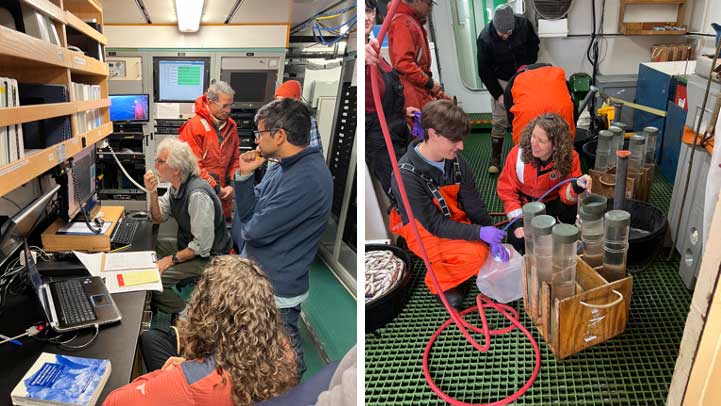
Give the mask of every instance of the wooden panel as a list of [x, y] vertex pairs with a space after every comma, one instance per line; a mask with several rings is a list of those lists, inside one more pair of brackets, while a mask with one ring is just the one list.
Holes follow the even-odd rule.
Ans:
[[673, 26], [678, 24], [675, 22], [655, 22], [653, 23], [623, 23], [622, 28], [622, 32], [626, 35], [645, 35], [649, 36], [668, 35], [672, 36], [675, 35], [686, 35], [688, 30], [654, 30], [653, 27], [658, 26], [664, 26], [668, 25]]
[[72, 235], [56, 234], [57, 230], [67, 224], [64, 220], [58, 219], [47, 228], [41, 235], [43, 247], [46, 251], [56, 252], [76, 250], [92, 252], [105, 252], [110, 250], [110, 237], [119, 220], [123, 215], [125, 209], [121, 206], [102, 206], [103, 220], [112, 222], [111, 226], [104, 234], [96, 235]]
[[24, 3], [57, 21], [65, 24], [67, 23], [66, 14], [61, 8], [51, 3], [47, 0], [23, 0]]
[[64, 0], [63, 5], [65, 9], [75, 13], [75, 12], [98, 13], [102, 13], [102, 6], [97, 1], [93, 0]]
[[39, 175], [45, 172], [71, 156], [73, 156], [81, 151], [81, 141], [78, 137], [65, 141], [54, 146], [36, 152], [20, 160], [0, 167], [0, 197], [33, 179]]
[[110, 99], [105, 99], [85, 101], [79, 101], [74, 103], [76, 108], [75, 112], [80, 112], [100, 108], [106, 107], [110, 106]]
[[93, 58], [87, 57], [82, 54], [81, 53], [69, 50], [64, 51], [68, 53], [71, 70], [75, 73], [87, 74], [99, 76], [108, 76], [109, 72], [109, 69], [107, 64]]
[[81, 136], [85, 138], [85, 145], [90, 145], [102, 140], [112, 133], [113, 129], [112, 122], [106, 122], [99, 127], [89, 131], [81, 135]]
[[[560, 358], [564, 358], [598, 343], [603, 342], [623, 332], [627, 323], [628, 311], [631, 299], [632, 279], [630, 276], [618, 281], [582, 293], [573, 297], [562, 300], [556, 304], [558, 328], [557, 354]], [[613, 291], [614, 289], [623, 295], [623, 300], [614, 306], [604, 309], [592, 308], [582, 304], [583, 302], [594, 305], [603, 305], [612, 303], [619, 298]]]
[[23, 106], [15, 108], [8, 108], [0, 109], [0, 126], [30, 122], [55, 117], [69, 115], [75, 112], [77, 108], [74, 103], [53, 103], [49, 104], [27, 106]]
[[34, 62], [34, 66], [42, 65], [66, 67], [70, 67], [70, 59], [67, 53], [68, 51], [58, 46], [42, 40], [8, 28], [0, 25], [0, 57], [2, 57], [3, 65], [9, 63], [14, 59], [20, 59]]
[[96, 41], [103, 45], [107, 45], [107, 40], [106, 36], [100, 33], [91, 27], [83, 21], [70, 12], [66, 12], [68, 25], [72, 27]]
[[653, 5], [654, 4], [658, 5], [667, 4], [684, 4], [686, 0], [624, 0], [625, 4], [649, 4]]

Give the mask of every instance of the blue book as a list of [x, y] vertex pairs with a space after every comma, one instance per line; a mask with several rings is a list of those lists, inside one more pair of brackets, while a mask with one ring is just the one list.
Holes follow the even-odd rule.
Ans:
[[11, 393], [11, 398], [14, 405], [79, 405], [94, 406], [111, 372], [111, 364], [109, 360], [93, 359], [47, 353], [42, 353]]

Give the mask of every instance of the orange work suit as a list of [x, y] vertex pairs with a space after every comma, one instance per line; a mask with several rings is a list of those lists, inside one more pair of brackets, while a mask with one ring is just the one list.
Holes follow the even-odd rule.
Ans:
[[400, 73], [400, 79], [403, 86], [405, 102], [404, 108], [411, 107], [422, 109], [424, 105], [431, 101], [449, 98], [441, 91], [435, 94], [432, 93], [433, 81], [431, 77], [431, 54], [426, 32], [423, 25], [414, 12], [408, 5], [401, 3], [398, 7], [395, 15], [389, 27], [388, 34], [389, 54], [392, 66]]
[[[207, 107], [208, 100], [205, 94], [195, 100], [195, 111], [196, 115], [181, 126], [179, 132], [179, 139], [189, 144], [198, 161], [200, 172], [200, 178], [205, 180], [217, 191], [222, 187], [232, 184], [233, 177], [239, 166], [239, 150], [240, 142], [235, 121], [229, 117], [223, 129], [218, 129], [212, 116]], [[232, 216], [232, 206], [233, 192], [226, 198], [221, 200], [225, 218], [229, 220]]]
[[[442, 291], [446, 291], [457, 286], [477, 274], [485, 262], [489, 251], [488, 247], [484, 242], [442, 238], [432, 234], [416, 219], [415, 221], [428, 257]], [[434, 205], [447, 217], [456, 222], [467, 224], [472, 224], [467, 214], [460, 206], [458, 197], [461, 185], [459, 181], [454, 184], [443, 186], [430, 191], [436, 196], [441, 196], [433, 199]], [[410, 250], [420, 257], [420, 247], [409, 223], [404, 224], [397, 208], [393, 208], [390, 214], [389, 224], [392, 232], [401, 236], [405, 239]], [[425, 283], [432, 294], [438, 294], [438, 291], [432, 283], [429, 270], [425, 277]]]
[[528, 123], [544, 113], [558, 113], [570, 127], [571, 142], [575, 137], [574, 105], [565, 78], [565, 73], [562, 68], [545, 64], [535, 64], [530, 66], [514, 75], [507, 85], [504, 97], [504, 102], [512, 128], [512, 137], [514, 145], [518, 145], [523, 131]]

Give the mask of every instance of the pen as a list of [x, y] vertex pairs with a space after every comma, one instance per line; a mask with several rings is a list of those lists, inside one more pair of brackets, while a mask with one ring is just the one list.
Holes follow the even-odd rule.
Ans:
[[22, 344], [19, 340], [13, 339], [4, 335], [0, 334], [0, 339], [6, 340], [18, 346], [22, 346]]
[[132, 246], [131, 245], [130, 243], [129, 245], [123, 246], [110, 251], [108, 252], [111, 253], [112, 253], [124, 250]]

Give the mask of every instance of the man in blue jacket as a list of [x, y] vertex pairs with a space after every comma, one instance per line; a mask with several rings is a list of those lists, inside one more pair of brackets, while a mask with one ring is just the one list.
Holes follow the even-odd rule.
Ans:
[[[309, 268], [316, 255], [320, 239], [328, 221], [332, 203], [332, 180], [330, 172], [318, 147], [309, 147], [310, 112], [306, 105], [297, 100], [287, 98], [268, 103], [257, 112], [255, 120], [258, 129], [255, 133], [257, 149], [241, 154], [234, 184], [236, 207], [232, 230], [233, 239], [243, 257], [251, 258], [259, 263], [272, 282], [275, 298], [282, 315], [298, 359], [299, 377], [305, 370], [301, 339], [298, 327], [301, 304], [309, 295]], [[270, 167], [259, 184], [254, 189], [253, 172], [268, 159], [278, 160], [277, 164]]]

